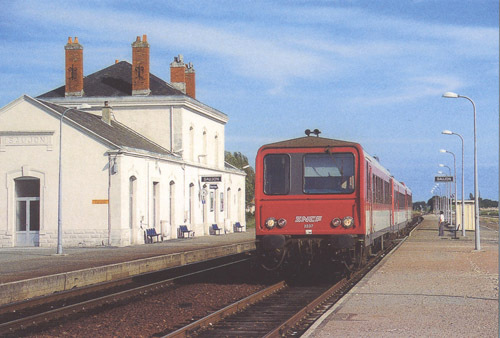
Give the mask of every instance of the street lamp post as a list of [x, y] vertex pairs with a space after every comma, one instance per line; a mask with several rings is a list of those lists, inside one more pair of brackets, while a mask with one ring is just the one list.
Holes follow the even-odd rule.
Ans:
[[435, 210], [435, 202], [434, 193], [434, 189], [431, 189], [430, 193], [434, 196], [432, 197], [433, 203], [433, 210]]
[[438, 197], [437, 202], [438, 202], [437, 206], [437, 210], [440, 211], [441, 211], [442, 206], [441, 205], [441, 198], [442, 192], [440, 187], [439, 184], [436, 184], [435, 188], [438, 189], [439, 189]]
[[[448, 199], [447, 203], [448, 215], [449, 213], [448, 218], [450, 222], [450, 225], [453, 226], [452, 209], [452, 198], [451, 200], [452, 194], [451, 184], [450, 182], [446, 182], [447, 192]], [[439, 164], [439, 167], [446, 167], [449, 171], [449, 176], [451, 176], [451, 168], [448, 166], [443, 164]]]
[[431, 194], [435, 194], [437, 195], [433, 197], [434, 203], [433, 209], [436, 214], [438, 214], [439, 210], [439, 203], [440, 193], [439, 193], [435, 190], [440, 189], [438, 184], [435, 184], [433, 188], [431, 190]]
[[61, 162], [62, 156], [62, 129], [63, 121], [65, 114], [73, 108], [67, 108], [62, 114], [60, 118], [59, 145], [59, 170], [58, 177], [59, 175], [58, 184], [58, 227], [57, 250], [57, 254], [63, 254], [62, 247], [62, 160]]
[[475, 250], [481, 250], [480, 241], [480, 232], [479, 209], [479, 193], [478, 182], [477, 159], [477, 143], [476, 120], [476, 110], [475, 103], [469, 97], [460, 95], [452, 92], [447, 92], [442, 95], [445, 98], [464, 98], [470, 101], [473, 107], [474, 127], [474, 190], [475, 212]]
[[59, 175], [58, 184], [58, 227], [57, 250], [57, 254], [59, 255], [63, 253], [62, 246], [62, 160], [62, 130], [63, 120], [66, 113], [73, 109], [90, 108], [90, 105], [86, 104], [83, 104], [75, 108], [69, 108], [65, 109], [60, 118], [59, 143], [59, 170], [58, 177]]
[[[440, 149], [440, 152], [443, 153], [448, 153], [452, 155], [454, 159], [454, 177], [453, 175], [455, 190], [455, 199], [454, 197], [455, 203], [455, 230], [459, 230], [458, 229], [457, 214], [456, 215], [457, 207], [457, 193], [456, 174], [456, 158], [454, 153], [450, 151], [444, 149]], [[456, 231], [455, 232], [456, 235]]]
[[462, 179], [461, 194], [462, 198], [461, 203], [462, 207], [461, 208], [461, 216], [462, 232], [462, 236], [466, 236], [464, 216], [464, 209], [465, 211], [464, 202], [464, 141], [463, 136], [459, 134], [448, 130], [444, 130], [443, 132], [442, 130], [442, 134], [449, 135], [455, 135], [459, 137], [460, 137], [462, 144]]
[[[445, 220], [448, 220], [448, 199], [449, 201], [448, 195], [449, 191], [448, 190], [448, 183], [446, 182], [444, 182], [444, 188], [442, 194], [441, 204], [441, 208], [443, 211]], [[436, 172], [440, 175], [444, 175], [445, 174], [441, 171]]]

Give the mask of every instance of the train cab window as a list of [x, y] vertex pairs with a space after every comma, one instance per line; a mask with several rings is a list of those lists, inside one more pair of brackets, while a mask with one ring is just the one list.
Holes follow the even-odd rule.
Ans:
[[309, 194], [345, 194], [354, 192], [355, 183], [354, 178], [354, 156], [350, 153], [333, 153], [331, 154], [306, 154], [304, 157], [304, 193]]
[[290, 158], [288, 154], [269, 154], [264, 157], [264, 193], [268, 195], [285, 195], [289, 193], [290, 189]]

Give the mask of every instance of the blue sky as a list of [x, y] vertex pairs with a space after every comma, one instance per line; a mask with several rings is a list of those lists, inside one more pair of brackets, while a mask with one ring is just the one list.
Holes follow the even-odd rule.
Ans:
[[481, 197], [498, 200], [499, 53], [499, 6], [497, 0], [402, 0], [370, 1], [366, 0], [270, 1], [66, 1], [3, 1], [0, 13], [1, 107], [24, 94], [36, 96], [64, 84], [64, 46], [69, 36], [77, 36], [84, 47], [84, 71], [87, 75], [113, 64], [115, 59], [131, 61], [131, 44], [137, 36], [147, 34], [151, 49], [151, 72], [169, 82], [169, 65], [175, 55], [183, 54], [185, 62], [193, 62], [196, 71], [197, 99], [227, 114], [230, 118], [226, 128], [226, 150], [243, 152], [253, 165], [257, 150], [262, 144], [302, 136], [305, 129], [320, 128], [322, 136], [359, 142], [400, 180], [412, 188], [415, 201], [429, 199], [440, 162], [453, 168], [453, 156], [438, 152], [442, 147], [456, 153], [458, 174], [460, 178], [461, 146], [459, 137], [440, 134], [444, 128], [462, 134], [465, 140], [465, 196], [473, 191], [473, 112], [471, 103], [464, 99], [441, 99], [442, 92], [453, 91], [473, 99], [477, 108], [479, 183]]

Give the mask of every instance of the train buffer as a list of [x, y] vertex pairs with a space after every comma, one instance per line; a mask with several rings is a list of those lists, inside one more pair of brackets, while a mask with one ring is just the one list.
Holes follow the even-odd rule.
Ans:
[[161, 238], [161, 241], [163, 241], [163, 237], [162, 235], [157, 233], [155, 228], [149, 228], [151, 229], [146, 229], [147, 243], [153, 243], [153, 237], [157, 237], [156, 238], [157, 243]]

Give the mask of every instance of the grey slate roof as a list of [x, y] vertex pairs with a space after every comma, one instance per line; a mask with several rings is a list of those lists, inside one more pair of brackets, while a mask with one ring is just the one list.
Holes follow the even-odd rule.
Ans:
[[[107, 97], [132, 96], [132, 86], [131, 82], [132, 76], [132, 65], [126, 61], [122, 61], [84, 77], [84, 97]], [[150, 73], [150, 95], [167, 96], [186, 96], [183, 92], [176, 89], [163, 80]], [[37, 97], [41, 99], [46, 98], [54, 98], [65, 97], [65, 85], [45, 93]]]
[[[148, 139], [122, 124], [116, 121], [112, 120], [110, 125], [102, 121], [100, 116], [74, 109], [70, 109], [65, 115], [65, 118], [88, 130], [121, 149], [136, 149], [161, 155], [171, 155], [170, 151]], [[53, 103], [41, 100], [35, 100], [60, 114], [63, 114], [67, 108]]]

